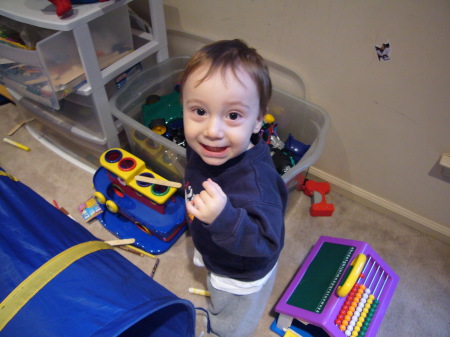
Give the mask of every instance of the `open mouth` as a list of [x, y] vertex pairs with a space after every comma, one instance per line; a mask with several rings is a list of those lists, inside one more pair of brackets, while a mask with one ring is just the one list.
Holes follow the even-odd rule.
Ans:
[[210, 152], [219, 153], [223, 152], [228, 148], [226, 147], [215, 147], [209, 146], [202, 144], [203, 148], [206, 150]]

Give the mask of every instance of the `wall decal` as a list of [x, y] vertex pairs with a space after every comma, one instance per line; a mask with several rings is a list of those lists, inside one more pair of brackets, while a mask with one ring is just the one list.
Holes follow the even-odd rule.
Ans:
[[390, 60], [390, 56], [389, 55], [391, 51], [390, 44], [388, 43], [384, 43], [381, 47], [375, 46], [375, 49], [377, 53], [378, 58], [379, 62], [381, 60], [387, 61]]

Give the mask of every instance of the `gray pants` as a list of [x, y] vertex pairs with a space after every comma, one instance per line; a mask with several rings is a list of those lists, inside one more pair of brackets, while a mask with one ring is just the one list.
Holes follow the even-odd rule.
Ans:
[[249, 337], [253, 336], [260, 320], [272, 291], [276, 275], [276, 269], [261, 290], [255, 293], [247, 295], [236, 295], [216, 289], [210, 284], [210, 276], [207, 277], [207, 285], [211, 295], [211, 301], [208, 309], [213, 336], [226, 337]]

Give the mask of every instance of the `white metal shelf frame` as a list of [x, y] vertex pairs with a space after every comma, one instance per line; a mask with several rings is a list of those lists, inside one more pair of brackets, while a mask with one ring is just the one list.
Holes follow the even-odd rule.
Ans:
[[76, 93], [85, 96], [92, 95], [94, 109], [98, 116], [102, 133], [105, 135], [108, 147], [120, 147], [118, 132], [111, 114], [108, 97], [105, 88], [105, 84], [137, 63], [154, 54], [158, 63], [168, 58], [168, 51], [166, 30], [162, 0], [149, 0], [149, 8], [153, 34], [142, 33], [140, 37], [149, 41], [143, 45], [116, 62], [102, 70], [99, 66], [89, 26], [89, 22], [121, 6], [125, 6], [133, 0], [112, 0], [105, 2], [73, 6], [73, 16], [67, 19], [60, 19], [54, 12], [54, 7], [46, 0], [2, 0], [0, 7], [0, 14], [11, 19], [39, 27], [63, 31], [73, 31], [75, 39], [87, 80], [86, 84], [77, 89]]

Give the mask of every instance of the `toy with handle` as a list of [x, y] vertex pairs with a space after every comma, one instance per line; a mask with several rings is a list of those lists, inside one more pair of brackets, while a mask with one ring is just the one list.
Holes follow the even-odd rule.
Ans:
[[68, 15], [72, 9], [72, 4], [83, 4], [99, 2], [104, 2], [109, 0], [49, 0], [56, 8], [55, 12], [59, 17], [63, 17]]

